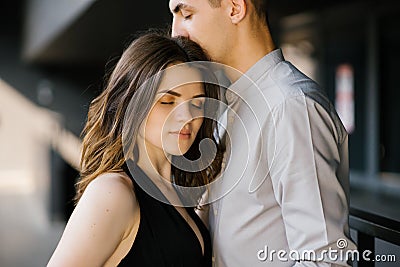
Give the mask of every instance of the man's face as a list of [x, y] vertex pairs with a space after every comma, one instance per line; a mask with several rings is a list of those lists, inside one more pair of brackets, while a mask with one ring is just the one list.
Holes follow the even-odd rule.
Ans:
[[207, 0], [170, 0], [169, 5], [170, 10], [173, 15], [172, 30], [172, 36], [184, 36], [196, 42], [208, 53], [212, 60], [222, 63], [225, 63], [225, 59], [229, 51], [229, 30], [232, 24], [231, 24], [227, 10], [226, 5], [223, 0], [220, 7], [212, 7]]

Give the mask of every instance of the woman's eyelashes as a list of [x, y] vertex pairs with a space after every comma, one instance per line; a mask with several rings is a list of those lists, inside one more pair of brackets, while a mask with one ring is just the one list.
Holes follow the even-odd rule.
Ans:
[[172, 101], [161, 101], [160, 103], [164, 105], [172, 105], [176, 102]]
[[[204, 101], [203, 100], [194, 98], [195, 99], [188, 100], [187, 103], [191, 105], [193, 107], [197, 109], [203, 109], [204, 105]], [[161, 98], [159, 101], [160, 104], [165, 105], [170, 105], [181, 104], [177, 102], [176, 99], [170, 98]]]
[[159, 101], [160, 104], [165, 105], [173, 105], [175, 103], [175, 99], [172, 97], [168, 96], [166, 97], [161, 97]]

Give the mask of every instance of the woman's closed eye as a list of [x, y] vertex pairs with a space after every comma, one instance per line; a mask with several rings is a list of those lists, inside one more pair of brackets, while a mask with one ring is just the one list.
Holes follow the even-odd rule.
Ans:
[[204, 101], [199, 99], [192, 99], [190, 102], [191, 106], [192, 106], [198, 109], [203, 109], [204, 105]]
[[175, 103], [175, 101], [160, 101], [161, 104], [167, 105], [171, 105]]
[[171, 105], [175, 104], [175, 98], [172, 96], [167, 95], [165, 96], [164, 96], [159, 99], [159, 103], [163, 105]]

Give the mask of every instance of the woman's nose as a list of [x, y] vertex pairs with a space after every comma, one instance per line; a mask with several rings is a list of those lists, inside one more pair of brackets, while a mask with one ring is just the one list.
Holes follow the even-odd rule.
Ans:
[[188, 122], [192, 120], [193, 118], [193, 114], [190, 107], [190, 101], [186, 101], [182, 103], [181, 103], [177, 106], [176, 107], [174, 111], [174, 116], [177, 121], [184, 122]]

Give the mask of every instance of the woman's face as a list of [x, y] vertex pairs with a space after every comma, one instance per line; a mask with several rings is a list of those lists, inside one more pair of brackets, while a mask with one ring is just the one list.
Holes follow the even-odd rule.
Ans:
[[205, 93], [202, 83], [192, 81], [201, 81], [201, 76], [199, 72], [192, 68], [186, 67], [177, 68], [173, 66], [174, 72], [167, 71], [165, 72], [157, 93], [155, 101], [146, 120], [143, 134], [146, 145], [147, 153], [157, 153], [164, 152], [168, 155], [182, 155], [187, 152], [193, 143], [200, 128], [203, 122], [204, 111]]

